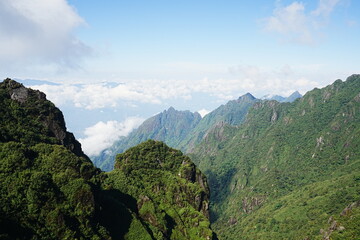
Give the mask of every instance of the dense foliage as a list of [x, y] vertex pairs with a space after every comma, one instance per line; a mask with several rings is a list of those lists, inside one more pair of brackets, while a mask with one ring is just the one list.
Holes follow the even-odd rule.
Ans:
[[[220, 237], [227, 239], [262, 239], [320, 239], [328, 237], [332, 239], [359, 239], [359, 228], [353, 226], [360, 226], [358, 211], [356, 207], [340, 218], [340, 213], [349, 205], [360, 200], [360, 114], [360, 75], [353, 75], [344, 82], [340, 80], [323, 89], [315, 89], [293, 103], [280, 103], [273, 101], [257, 102], [251, 109], [244, 123], [240, 126], [221, 125], [208, 134], [191, 156], [208, 178], [212, 195], [211, 218]], [[331, 219], [336, 219], [335, 225]]]
[[[80, 145], [66, 129], [62, 114], [51, 102], [47, 101], [43, 93], [29, 89], [7, 78], [0, 86], [0, 198], [0, 239], [144, 239], [211, 239], [215, 236], [210, 228], [207, 209], [209, 195], [206, 179], [188, 158], [159, 142], [147, 142], [137, 148], [141, 154], [135, 156], [132, 152], [124, 153], [126, 157], [125, 164], [118, 162], [118, 169], [107, 174], [94, 167], [88, 157], [83, 154]], [[151, 172], [149, 163], [156, 163], [159, 159], [164, 162], [160, 170], [156, 166]], [[194, 172], [197, 180], [187, 177]], [[151, 191], [158, 188], [162, 190]]]
[[105, 183], [137, 199], [137, 204], [140, 217], [149, 223], [149, 227], [154, 235], [155, 239], [174, 239], [178, 240], [185, 239], [214, 239], [216, 238], [210, 228], [210, 222], [208, 218], [209, 194], [209, 189], [205, 177], [195, 166], [188, 157], [184, 156], [181, 152], [170, 148], [163, 143], [157, 141], [149, 140], [141, 144], [128, 150], [124, 153], [117, 156], [115, 170], [109, 173], [109, 177]]

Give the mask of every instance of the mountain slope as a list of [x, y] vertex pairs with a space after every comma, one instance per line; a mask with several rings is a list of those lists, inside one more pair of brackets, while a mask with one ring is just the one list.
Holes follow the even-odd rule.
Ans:
[[[213, 204], [211, 218], [220, 237], [227, 239], [235, 239], [240, 235], [245, 239], [322, 239], [329, 228], [328, 221], [330, 217], [337, 218], [344, 208], [350, 204], [359, 201], [360, 146], [360, 75], [353, 75], [344, 82], [338, 80], [324, 89], [315, 89], [293, 103], [280, 103], [273, 101], [255, 103], [243, 125], [238, 126], [222, 125], [210, 132], [197, 148], [191, 156], [202, 171], [208, 176]], [[345, 229], [339, 234], [347, 234]], [[339, 225], [332, 230], [341, 229]]]
[[219, 124], [229, 124], [234, 126], [241, 124], [244, 120], [249, 108], [256, 102], [259, 101], [254, 96], [248, 93], [235, 100], [230, 101], [224, 105], [222, 105], [210, 113], [205, 116], [194, 129], [191, 133], [186, 136], [186, 137], [177, 147], [185, 152], [191, 152], [196, 145], [200, 142], [207, 133], [210, 130]]
[[248, 93], [236, 100], [230, 101], [226, 104], [219, 107], [201, 119], [201, 116], [197, 113], [192, 113], [188, 111], [178, 111], [173, 108], [171, 108], [147, 120], [137, 129], [136, 129], [127, 136], [114, 143], [113, 146], [105, 150], [98, 156], [92, 158], [93, 162], [104, 171], [109, 171], [113, 169], [114, 161], [116, 154], [121, 153], [127, 149], [149, 139], [151, 139], [163, 141], [170, 146], [181, 150], [185, 152], [191, 152], [195, 145], [199, 143], [207, 132], [217, 124], [222, 123], [228, 123], [233, 125], [237, 125], [242, 123], [249, 108], [258, 100], [250, 94]]
[[[81, 149], [80, 145], [66, 129], [62, 114], [41, 92], [28, 89], [13, 80], [7, 79], [0, 84], [0, 222], [0, 239], [155, 239], [217, 239], [211, 228], [208, 218], [208, 204], [209, 194], [206, 179], [190, 160], [179, 152], [171, 149], [159, 142], [149, 142], [132, 150], [141, 154], [127, 154], [124, 162], [118, 162], [115, 172], [104, 173], [95, 167]], [[135, 167], [157, 162], [160, 160], [165, 164], [152, 165], [154, 172], [149, 168], [143, 171]], [[168, 202], [167, 193], [174, 197], [176, 203]], [[150, 191], [150, 189], [163, 189], [162, 186], [166, 186], [166, 190]], [[193, 224], [194, 220], [198, 225]]]
[[116, 155], [123, 152], [127, 149], [149, 139], [151, 139], [163, 141], [170, 146], [174, 147], [178, 146], [179, 142], [198, 124], [201, 119], [200, 113], [192, 113], [189, 111], [177, 111], [172, 107], [148, 119], [136, 129], [127, 136], [114, 143], [113, 146], [105, 150], [98, 156], [92, 158], [95, 165], [106, 171], [112, 170], [114, 165]]

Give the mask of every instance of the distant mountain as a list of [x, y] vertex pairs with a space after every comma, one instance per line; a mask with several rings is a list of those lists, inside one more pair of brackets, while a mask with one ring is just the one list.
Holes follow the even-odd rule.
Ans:
[[285, 97], [277, 95], [269, 95], [271, 94], [266, 95], [261, 98], [263, 100], [274, 100], [280, 102], [292, 102], [299, 98], [303, 97], [302, 96], [298, 91], [296, 91], [289, 96], [290, 97]]
[[195, 148], [190, 156], [203, 172], [207, 175], [210, 185], [212, 206], [211, 211], [211, 220], [216, 231], [221, 239], [289, 239], [360, 239], [360, 137], [360, 75], [353, 75], [344, 82], [338, 80], [323, 89], [314, 89], [298, 100], [291, 103], [280, 103], [276, 101], [260, 101], [255, 103], [249, 111], [243, 124], [236, 126], [222, 124], [211, 130]]
[[82, 151], [80, 145], [71, 133], [67, 132], [63, 116], [60, 110], [47, 100], [44, 93], [26, 88], [21, 84], [7, 78], [0, 86], [0, 239], [123, 239], [128, 240], [149, 239], [176, 239], [185, 240], [189, 239], [216, 240], [216, 234], [210, 229], [209, 214], [209, 188], [205, 177], [188, 157], [184, 156], [180, 151], [170, 148], [161, 142], [149, 141], [137, 146], [118, 156], [115, 170], [109, 173], [105, 173], [96, 168]]
[[265, 100], [274, 100], [279, 102], [283, 102], [286, 98], [282, 96], [278, 95], [276, 95], [268, 94], [264, 96], [260, 99]]
[[192, 113], [189, 111], [178, 111], [171, 107], [170, 108], [146, 120], [136, 129], [130, 133], [127, 137], [123, 137], [118, 141], [113, 144], [113, 146], [103, 151], [99, 156], [91, 158], [96, 165], [105, 171], [109, 171], [113, 169], [116, 154], [124, 152], [127, 149], [147, 140], [152, 139], [162, 141], [172, 147], [178, 146], [182, 139], [184, 139], [197, 125], [201, 119], [200, 113]]
[[197, 113], [192, 113], [189, 111], [178, 111], [171, 107], [167, 110], [148, 119], [137, 129], [132, 132], [127, 136], [114, 143], [113, 146], [105, 150], [98, 156], [92, 158], [93, 162], [104, 171], [109, 171], [113, 169], [114, 161], [116, 155], [135, 145], [147, 140], [151, 139], [163, 141], [170, 146], [181, 150], [185, 152], [191, 152], [195, 145], [200, 142], [207, 131], [221, 122], [227, 123], [233, 125], [241, 124], [244, 119], [249, 108], [258, 100], [249, 93], [247, 93], [236, 100], [230, 101], [226, 104], [219, 107], [207, 115], [203, 118]]
[[42, 80], [25, 79], [24, 80], [20, 79], [15, 79], [16, 81], [25, 85], [26, 86], [43, 85], [48, 85], [59, 86], [60, 84], [48, 81]]
[[298, 91], [296, 91], [293, 93], [282, 102], [292, 102], [299, 98], [303, 97], [302, 96]]
[[230, 101], [224, 105], [222, 105], [216, 109], [205, 116], [194, 129], [191, 133], [187, 135], [177, 148], [181, 149], [186, 153], [192, 152], [193, 148], [199, 143], [210, 129], [214, 128], [217, 124], [222, 123], [226, 123], [230, 125], [235, 126], [241, 124], [244, 120], [249, 109], [253, 104], [259, 100], [249, 93], [248, 93], [235, 100]]

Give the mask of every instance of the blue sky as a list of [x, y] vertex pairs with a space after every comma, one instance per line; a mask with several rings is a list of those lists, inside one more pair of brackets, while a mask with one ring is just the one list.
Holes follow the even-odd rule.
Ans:
[[[181, 110], [209, 110], [249, 92], [258, 97], [268, 94], [290, 95], [293, 91], [298, 90], [303, 93], [316, 87], [323, 87], [340, 78], [344, 80], [353, 73], [359, 73], [360, 35], [360, 2], [353, 0], [321, 0], [305, 1], [273, 0], [238, 1], [138, 0], [127, 1], [65, 0], [2, 0], [0, 6], [0, 77], [7, 78], [47, 80], [61, 85], [39, 84], [33, 87], [41, 90], [64, 111], [70, 129], [83, 139], [89, 138], [106, 131], [97, 130], [107, 128], [127, 129], [117, 135], [124, 135], [141, 120], [172, 106]], [[82, 115], [87, 118], [81, 126], [76, 120]]]
[[[322, 70], [334, 71], [333, 67], [337, 67], [339, 72], [355, 71], [356, 63], [349, 53], [359, 51], [359, 13], [360, 7], [358, 1], [306, 1], [301, 2], [289, 1], [155, 1], [117, 1], [103, 5], [97, 1], [81, 1], [75, 0], [70, 2], [87, 22], [88, 27], [80, 30], [79, 36], [82, 40], [89, 43], [98, 50], [103, 62], [98, 62], [102, 69], [113, 72], [120, 78], [197, 78], [214, 76], [219, 77], [227, 73], [228, 68], [239, 65], [249, 65], [272, 69], [277, 69], [287, 65], [297, 68], [303, 66], [322, 65]], [[298, 32], [292, 32], [291, 28], [283, 31], [267, 30], [267, 23], [277, 10], [281, 10], [295, 3], [302, 5], [304, 9], [283, 20], [291, 20], [295, 22], [302, 17], [308, 18], [298, 25]], [[336, 4], [322, 16], [313, 17], [311, 13], [317, 10], [321, 2], [325, 5]], [[311, 39], [305, 42], [297, 38], [308, 30]], [[293, 25], [292, 21], [284, 24]], [[342, 59], [339, 65], [338, 57]]]

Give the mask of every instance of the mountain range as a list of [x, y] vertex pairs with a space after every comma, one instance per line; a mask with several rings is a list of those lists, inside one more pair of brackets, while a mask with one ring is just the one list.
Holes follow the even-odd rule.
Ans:
[[[207, 132], [221, 124], [229, 124], [235, 126], [241, 124], [244, 120], [249, 108], [256, 102], [261, 101], [248, 93], [236, 99], [220, 106], [202, 118], [197, 112], [193, 113], [189, 111], [177, 111], [172, 107], [148, 119], [136, 129], [131, 132], [128, 136], [122, 137], [109, 148], [102, 151], [100, 155], [91, 157], [93, 162], [104, 171], [109, 171], [113, 168], [115, 156], [129, 148], [149, 139], [153, 139], [163, 141], [170, 146], [181, 150], [186, 153], [190, 153], [197, 144], [203, 139]], [[287, 98], [280, 97], [282, 102], [290, 102], [301, 97], [300, 93], [295, 92]]]
[[0, 229], [0, 237], [6, 239], [52, 239], [56, 238], [87, 239], [323, 239], [360, 239], [360, 75], [351, 75], [346, 81], [338, 80], [325, 88], [312, 90], [292, 101], [257, 99], [248, 94], [219, 107], [202, 118], [199, 114], [170, 108], [147, 120], [137, 129], [105, 151], [93, 162], [109, 172], [101, 172], [82, 151], [80, 145], [71, 133], [67, 132], [62, 114], [41, 92], [28, 89], [13, 80], [7, 79], [0, 85], [0, 175], [0, 224], [5, 227]]
[[[360, 75], [352, 75], [345, 81], [338, 80], [324, 88], [311, 90], [302, 97], [295, 93], [296, 99], [287, 102], [282, 99], [255, 99], [251, 94], [247, 94], [216, 109], [194, 124], [186, 137], [174, 135], [166, 136], [176, 140], [175, 147], [187, 153], [208, 179], [211, 193], [210, 202], [210, 220], [220, 239], [357, 239], [360, 235], [360, 183], [360, 147], [360, 116]], [[149, 128], [147, 134], [141, 135], [148, 137], [158, 130]], [[156, 117], [170, 112], [166, 111]]]

